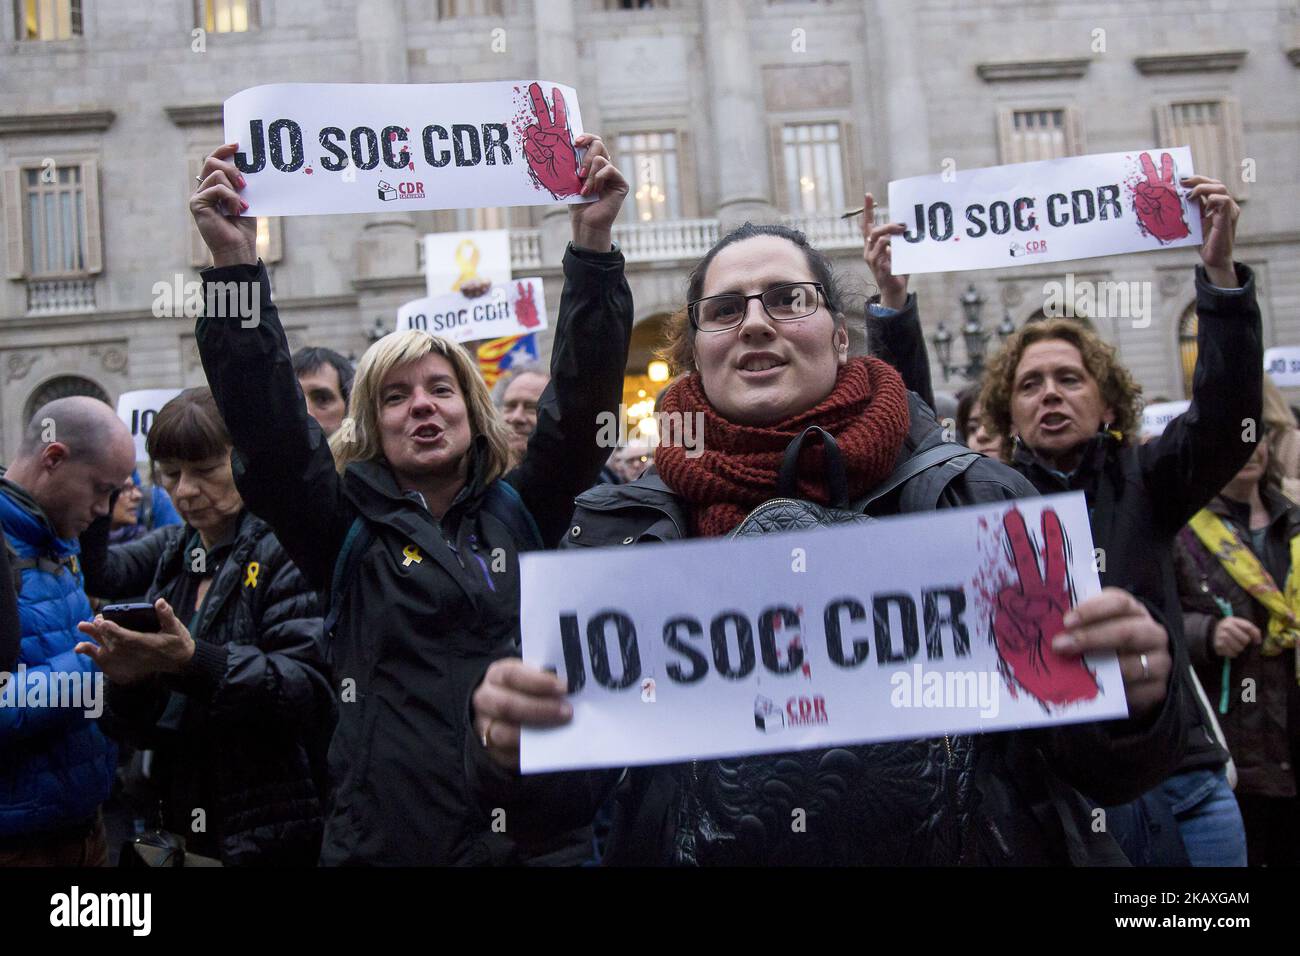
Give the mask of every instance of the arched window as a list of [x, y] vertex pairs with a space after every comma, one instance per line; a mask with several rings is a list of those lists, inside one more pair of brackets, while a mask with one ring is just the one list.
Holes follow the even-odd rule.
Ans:
[[[1028, 325], [1032, 323], [1043, 321], [1049, 318], [1043, 309], [1040, 308], [1024, 320], [1023, 325]], [[1071, 318], [1091, 331], [1096, 332], [1096, 327], [1088, 316], [1081, 314], [1077, 314]]]
[[666, 366], [656, 361], [658, 351], [664, 344], [670, 316], [665, 313], [650, 316], [639, 322], [633, 327], [630, 344], [628, 360], [625, 371], [623, 400], [628, 429], [633, 428], [652, 413], [656, 396], [668, 383], [666, 376]]
[[1178, 324], [1178, 343], [1183, 375], [1184, 398], [1190, 398], [1192, 393], [1192, 381], [1198, 355], [1198, 319], [1194, 303], [1186, 308]]
[[73, 396], [88, 396], [110, 404], [108, 394], [93, 381], [79, 376], [66, 375], [54, 378], [44, 383], [33, 392], [26, 404], [23, 422], [24, 426], [31, 421], [37, 410], [46, 404], [57, 399]]

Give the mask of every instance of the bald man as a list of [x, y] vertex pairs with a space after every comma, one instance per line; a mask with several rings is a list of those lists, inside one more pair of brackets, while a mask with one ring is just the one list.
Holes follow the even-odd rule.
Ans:
[[20, 644], [17, 665], [0, 680], [0, 826], [0, 865], [104, 866], [108, 855], [99, 807], [110, 793], [117, 750], [100, 730], [95, 720], [103, 710], [103, 677], [90, 659], [72, 650], [83, 639], [75, 625], [93, 617], [78, 560], [78, 537], [96, 518], [109, 514], [111, 497], [124, 486], [134, 466], [134, 445], [129, 432], [108, 405], [87, 397], [70, 397], [49, 403], [38, 410], [24, 432], [18, 456], [7, 471], [0, 471], [0, 520], [13, 573], [0, 587], [18, 587]]

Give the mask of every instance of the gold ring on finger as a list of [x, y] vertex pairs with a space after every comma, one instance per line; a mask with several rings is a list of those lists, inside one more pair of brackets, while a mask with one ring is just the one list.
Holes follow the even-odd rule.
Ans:
[[481, 741], [484, 749], [490, 749], [492, 745], [490, 734], [494, 720], [489, 719], [483, 730]]
[[1139, 661], [1142, 668], [1142, 679], [1145, 681], [1150, 679], [1150, 674], [1149, 663], [1147, 654], [1143, 653], [1139, 655]]

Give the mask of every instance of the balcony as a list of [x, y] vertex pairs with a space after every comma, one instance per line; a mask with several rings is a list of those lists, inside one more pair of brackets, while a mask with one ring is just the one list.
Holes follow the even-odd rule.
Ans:
[[30, 280], [27, 284], [27, 316], [37, 316], [61, 314], [88, 313], [95, 311], [95, 279], [90, 277], [64, 279]]
[[629, 262], [661, 261], [702, 257], [718, 239], [718, 221], [714, 219], [684, 219], [645, 222], [616, 226], [615, 236]]
[[[683, 219], [624, 224], [616, 226], [615, 235], [628, 262], [668, 262], [676, 260], [694, 260], [703, 257], [720, 237], [718, 219]], [[824, 216], [788, 216], [781, 219], [784, 224], [803, 231], [812, 245], [823, 251], [860, 250], [863, 244], [859, 220], [846, 220], [834, 215]], [[516, 273], [542, 267], [540, 229], [515, 229], [510, 233], [512, 268]], [[877, 207], [876, 224], [888, 222], [888, 208]]]
[[[510, 231], [510, 247], [512, 272], [530, 272], [539, 268], [542, 264], [540, 230], [536, 229], [525, 229]], [[421, 255], [424, 249], [421, 243]]]

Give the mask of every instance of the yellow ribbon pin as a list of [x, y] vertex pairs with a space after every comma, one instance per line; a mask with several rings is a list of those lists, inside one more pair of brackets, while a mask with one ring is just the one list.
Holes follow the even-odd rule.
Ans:
[[452, 291], [459, 291], [464, 284], [478, 279], [477, 269], [481, 256], [477, 246], [472, 240], [464, 239], [457, 245], [454, 255], [456, 267], [460, 270], [460, 274], [451, 287]]
[[403, 567], [408, 567], [413, 563], [420, 564], [423, 559], [418, 547], [412, 545], [404, 548], [403, 553], [406, 559], [403, 563]]
[[260, 564], [256, 561], [252, 561], [247, 565], [246, 572], [246, 577], [244, 583], [244, 587], [257, 587], [257, 577], [260, 570]]

